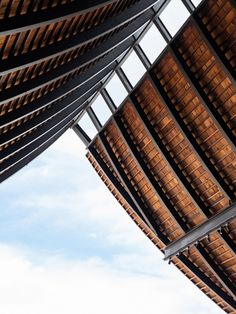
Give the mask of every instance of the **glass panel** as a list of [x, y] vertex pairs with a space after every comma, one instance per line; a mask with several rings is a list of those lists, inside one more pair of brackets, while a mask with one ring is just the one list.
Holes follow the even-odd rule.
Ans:
[[166, 46], [166, 42], [158, 30], [155, 25], [152, 25], [148, 31], [145, 35], [140, 42], [140, 45], [143, 50], [150, 61], [152, 63], [153, 63], [163, 50]]
[[78, 123], [80, 126], [88, 136], [92, 139], [97, 133], [97, 131], [92, 121], [86, 112], [81, 119], [80, 119]]
[[104, 125], [107, 120], [108, 120], [111, 115], [111, 112], [109, 108], [101, 95], [99, 95], [92, 105], [93, 106], [91, 106], [95, 113], [102, 125]]
[[184, 23], [189, 16], [190, 14], [189, 12], [181, 0], [172, 0], [166, 7], [162, 13], [161, 12], [160, 17], [162, 21], [168, 30], [173, 37], [176, 33]]
[[146, 71], [144, 66], [135, 52], [133, 50], [127, 59], [123, 64], [121, 68], [122, 68], [131, 84], [133, 85], [131, 86], [135, 86], [136, 84]]
[[122, 101], [124, 100], [128, 93], [120, 80], [117, 75], [116, 73], [111, 80], [106, 86], [106, 89], [116, 106], [119, 106]]

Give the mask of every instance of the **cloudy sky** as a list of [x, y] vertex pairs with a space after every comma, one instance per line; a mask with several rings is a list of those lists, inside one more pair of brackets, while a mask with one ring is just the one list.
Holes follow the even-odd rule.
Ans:
[[0, 193], [1, 202], [0, 225], [0, 312], [6, 314], [53, 314], [73, 314], [77, 313], [90, 314], [98, 313], [107, 314], [130, 313], [141, 314], [156, 311], [163, 314], [206, 314], [222, 313], [215, 304], [204, 295], [173, 266], [163, 261], [162, 256], [149, 240], [145, 237], [115, 200], [101, 181], [86, 159], [83, 145], [75, 134], [70, 129], [64, 136], [38, 158], [19, 172], [1, 184]]
[[[1, 209], [0, 214], [0, 313], [9, 314], [112, 314], [144, 314], [154, 312], [164, 314], [219, 314], [223, 312], [176, 269], [164, 261], [162, 255], [142, 233], [116, 201], [99, 178], [85, 157], [85, 148], [73, 131], [68, 130], [57, 142], [39, 157], [0, 186]], [[166, 45], [153, 27], [140, 44], [152, 62]], [[189, 14], [181, 8], [181, 20], [177, 10], [172, 4], [181, 5], [180, 0], [172, 0], [167, 12], [162, 15], [163, 20], [172, 15], [176, 17], [171, 19], [169, 32], [176, 32], [172, 29], [174, 20], [180, 26]], [[122, 101], [126, 94], [115, 77], [107, 88], [116, 103]], [[124, 70], [134, 74], [130, 79], [134, 85], [137, 80], [137, 73], [142, 76], [143, 70], [135, 59], [136, 72], [129, 70], [134, 62], [124, 64]], [[105, 109], [100, 97], [94, 107], [96, 113], [101, 112], [105, 118]], [[193, 0], [196, 5], [200, 0]], [[83, 122], [88, 126], [88, 120]]]

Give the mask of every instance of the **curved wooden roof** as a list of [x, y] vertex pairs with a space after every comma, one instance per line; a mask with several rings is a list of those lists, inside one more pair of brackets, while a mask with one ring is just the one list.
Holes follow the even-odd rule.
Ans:
[[[0, 137], [0, 181], [4, 180], [34, 158], [59, 137], [66, 129], [70, 127], [74, 117], [79, 113], [86, 104], [87, 99], [99, 89], [103, 80], [117, 65], [116, 61], [134, 42], [134, 34], [156, 14], [151, 7], [158, 1], [152, 0], [113, 0], [107, 1], [95, 0], [91, 1], [57, 0], [40, 1], [30, 0], [1, 0], [0, 5]], [[168, 2], [163, 0], [158, 2], [157, 9], [165, 5]]]
[[236, 112], [235, 56], [236, 12], [233, 1], [227, 0], [216, 1], [210, 0], [203, 2], [195, 12], [188, 8], [193, 13], [173, 39], [158, 21], [157, 26], [169, 44], [152, 65], [140, 54], [141, 59], [146, 68], [146, 73], [133, 89], [124, 71], [120, 68], [120, 77], [128, 92], [128, 96], [117, 109], [113, 103], [113, 115], [103, 127], [96, 122], [96, 116], [92, 108], [87, 110], [99, 131], [92, 141], [77, 124], [74, 128], [76, 132], [88, 145], [88, 159], [106, 185], [126, 211], [141, 229], [175, 266], [181, 270], [186, 276], [227, 313], [235, 313], [236, 307], [236, 156], [235, 148]]
[[[1, 182], [23, 167], [47, 148], [71, 126], [88, 145], [88, 158], [99, 175], [130, 216], [161, 251], [195, 284], [227, 313], [235, 313], [236, 305], [235, 293], [236, 271], [235, 242], [236, 238], [235, 203], [236, 166], [235, 147], [236, 126], [235, 71], [235, 25], [236, 15], [234, 0], [205, 0], [195, 12], [190, 0], [182, 0], [192, 14], [175, 37], [171, 38], [158, 16], [169, 1], [139, 0], [87, 1], [65, 0], [1, 0], [0, 5], [0, 69], [1, 73], [0, 98], [0, 176]], [[119, 66], [120, 58], [135, 42], [140, 30], [152, 19], [167, 42], [167, 46], [152, 66], [141, 50], [137, 51], [147, 71], [134, 89]], [[129, 94], [118, 109], [104, 87], [105, 78], [116, 69]], [[114, 114], [103, 128], [90, 106], [90, 100], [100, 90]], [[92, 141], [81, 128], [74, 124], [77, 116], [86, 109], [99, 132]]]

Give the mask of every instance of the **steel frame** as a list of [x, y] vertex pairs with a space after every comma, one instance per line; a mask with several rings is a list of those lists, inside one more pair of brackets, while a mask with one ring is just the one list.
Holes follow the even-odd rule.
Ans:
[[[0, 74], [5, 75], [10, 72], [18, 70], [49, 59], [65, 53], [71, 50], [79, 47], [87, 43], [113, 31], [134, 19], [143, 13], [155, 4], [158, 0], [148, 0], [144, 1], [140, 1], [132, 5], [117, 15], [110, 17], [102, 23], [89, 30], [77, 34], [72, 37], [66, 38], [61, 41], [55, 43], [51, 45], [48, 45], [18, 56], [13, 55], [4, 60], [0, 60]], [[160, 2], [162, 3], [165, 1], [163, 0]]]
[[201, 240], [208, 237], [211, 233], [219, 230], [226, 225], [232, 220], [236, 218], [236, 203], [221, 212], [211, 217], [200, 225], [196, 227], [188, 232], [182, 237], [168, 245], [165, 249], [165, 261], [173, 256], [178, 254], [185, 250], [189, 247], [197, 243]]
[[[109, 4], [116, 2], [116, 0], [88, 0], [85, 2], [81, 2], [75, 1], [68, 4], [62, 6], [50, 7], [50, 10], [45, 10], [34, 12], [30, 12], [26, 14], [10, 17], [5, 14], [5, 18], [0, 22], [0, 36], [4, 36], [19, 32], [30, 30], [30, 29], [58, 22], [62, 20], [70, 18], [78, 15], [87, 13]], [[22, 3], [25, 0], [21, 0]], [[30, 2], [33, 3], [33, 0]]]

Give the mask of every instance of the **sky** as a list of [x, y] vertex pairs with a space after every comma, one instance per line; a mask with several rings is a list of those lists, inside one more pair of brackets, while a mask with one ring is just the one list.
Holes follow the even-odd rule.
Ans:
[[[223, 312], [182, 274], [173, 265], [163, 261], [163, 256], [135, 224], [112, 196], [85, 157], [85, 147], [72, 130], [68, 130], [58, 141], [32, 162], [0, 185], [0, 313], [9, 314], [79, 314], [144, 314], [153, 312], [164, 314], [219, 314]], [[166, 45], [160, 35], [152, 27], [140, 44], [152, 62]], [[138, 60], [130, 59], [123, 66], [134, 86], [144, 70]], [[126, 94], [116, 76], [106, 87], [118, 106]], [[104, 102], [99, 96], [93, 108], [105, 122], [110, 113], [105, 110]], [[173, 13], [179, 12], [172, 4], [178, 5], [181, 0], [172, 0], [167, 13], [163, 12], [163, 21]], [[175, 20], [179, 28], [183, 20], [171, 18], [170, 28]], [[84, 118], [84, 126], [89, 126], [89, 121]], [[90, 124], [90, 135], [94, 134]], [[181, 14], [182, 18], [186, 19], [187, 15]], [[131, 69], [135, 62], [135, 72]], [[171, 33], [176, 31], [171, 27]], [[195, 4], [200, 1], [194, 0]]]
[[134, 223], [109, 192], [85, 157], [85, 149], [82, 143], [72, 130], [68, 130], [54, 145], [27, 166], [1, 184], [0, 189], [1, 208], [0, 219], [0, 312], [6, 314], [53, 314], [73, 314], [77, 313], [90, 314], [98, 313], [107, 314], [139, 314], [155, 312], [165, 314], [219, 314], [224, 313], [173, 266], [163, 261], [163, 256]]

